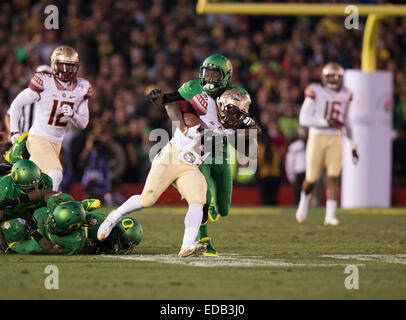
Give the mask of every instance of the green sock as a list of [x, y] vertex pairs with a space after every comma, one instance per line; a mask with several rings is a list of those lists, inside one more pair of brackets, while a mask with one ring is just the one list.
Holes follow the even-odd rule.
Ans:
[[206, 220], [206, 223], [202, 224], [201, 225], [199, 229], [199, 239], [200, 239], [208, 237], [208, 229], [207, 224], [208, 224]]

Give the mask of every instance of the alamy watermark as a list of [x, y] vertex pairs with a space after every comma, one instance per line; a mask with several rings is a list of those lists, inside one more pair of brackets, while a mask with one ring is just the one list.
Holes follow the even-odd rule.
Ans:
[[57, 6], [55, 5], [49, 5], [45, 7], [44, 13], [48, 15], [45, 19], [44, 24], [45, 28], [48, 30], [55, 29], [59, 29], [59, 10]]
[[355, 5], [347, 5], [344, 11], [347, 15], [346, 20], [345, 18], [344, 24], [345, 28], [349, 30], [354, 29], [359, 29], [359, 14], [358, 7]]
[[347, 290], [351, 290], [355, 289], [358, 290], [359, 288], [359, 271], [357, 266], [355, 265], [347, 265], [344, 271], [345, 274], [350, 274], [345, 278], [344, 285]]
[[46, 265], [44, 272], [46, 274], [50, 274], [45, 278], [44, 283], [44, 287], [49, 290], [54, 289], [54, 290], [58, 290], [59, 288], [59, 270], [57, 266], [53, 265], [48, 265], [47, 267]]

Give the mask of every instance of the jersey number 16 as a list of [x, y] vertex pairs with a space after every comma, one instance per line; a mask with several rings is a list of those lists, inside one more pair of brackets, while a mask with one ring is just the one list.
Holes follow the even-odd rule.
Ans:
[[325, 107], [324, 119], [331, 120], [340, 121], [339, 117], [341, 112], [341, 102], [339, 101], [333, 101], [330, 103], [327, 99]]

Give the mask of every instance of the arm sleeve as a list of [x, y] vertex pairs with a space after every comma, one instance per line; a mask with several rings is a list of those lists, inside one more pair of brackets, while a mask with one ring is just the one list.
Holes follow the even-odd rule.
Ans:
[[165, 104], [177, 101], [183, 101], [185, 100], [178, 91], [174, 91], [176, 92], [165, 94], [163, 94], [163, 104]]
[[82, 130], [85, 129], [89, 121], [88, 99], [85, 99], [79, 106], [77, 112], [74, 112], [74, 114], [71, 119], [71, 120], [75, 127]]
[[310, 97], [306, 97], [301, 108], [299, 118], [299, 122], [301, 126], [310, 127], [328, 127], [329, 125], [327, 120], [323, 118], [316, 116], [316, 105], [314, 99]]
[[18, 126], [21, 115], [22, 109], [23, 106], [31, 104], [38, 100], [40, 96], [37, 92], [29, 88], [26, 88], [18, 94], [16, 98], [13, 101], [11, 105], [9, 110], [10, 118], [10, 132], [18, 132], [19, 130], [19, 126]]

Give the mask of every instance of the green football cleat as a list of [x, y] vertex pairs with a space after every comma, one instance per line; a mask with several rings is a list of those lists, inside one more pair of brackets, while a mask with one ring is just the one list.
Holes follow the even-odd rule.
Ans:
[[214, 247], [214, 245], [212, 240], [210, 237], [206, 237], [199, 240], [200, 243], [206, 244], [206, 251], [202, 254], [205, 256], [218, 256], [218, 252], [217, 251]]
[[218, 220], [220, 217], [220, 215], [216, 209], [214, 205], [210, 204], [208, 210], [208, 214], [211, 221], [214, 222], [218, 221]]

